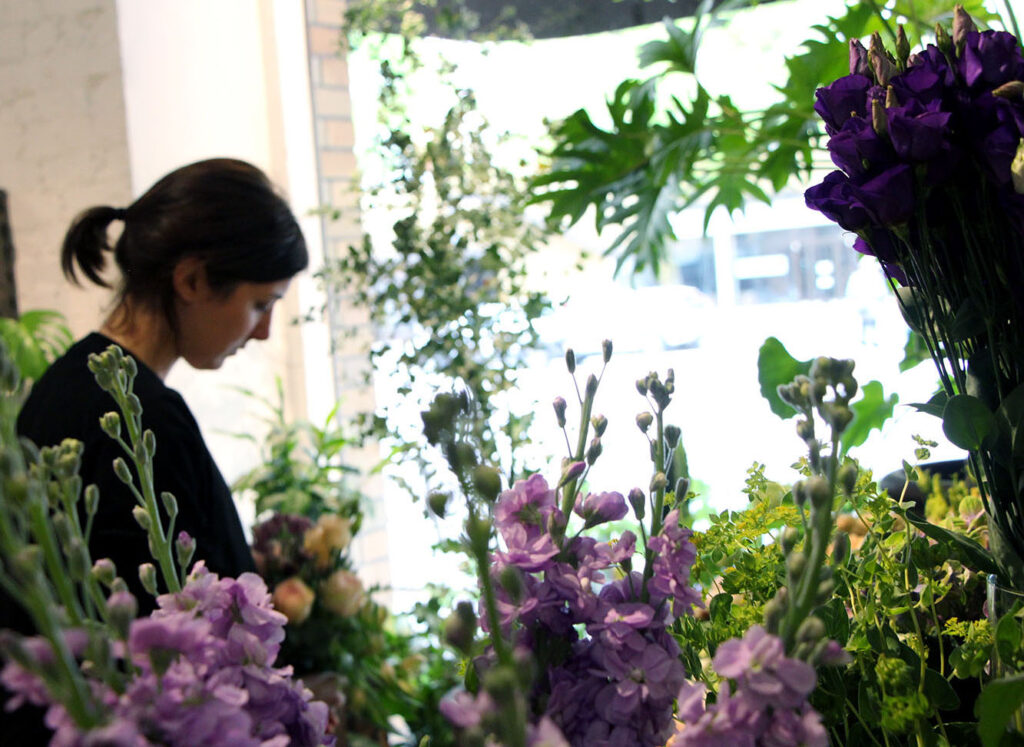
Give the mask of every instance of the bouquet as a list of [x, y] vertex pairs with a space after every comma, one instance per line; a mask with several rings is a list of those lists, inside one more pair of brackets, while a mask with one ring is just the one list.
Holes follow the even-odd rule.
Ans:
[[[443, 450], [466, 498], [465, 551], [477, 564], [480, 587], [479, 608], [461, 602], [445, 626], [446, 639], [468, 659], [465, 686], [441, 705], [466, 744], [547, 745], [627, 746], [796, 743], [823, 746], [828, 741], [821, 717], [808, 701], [817, 684], [817, 669], [849, 661], [815, 611], [832, 596], [833, 584], [826, 553], [832, 533], [834, 488], [849, 477], [817, 444], [812, 418], [821, 410], [842, 430], [851, 415], [846, 403], [856, 390], [849, 363], [822, 358], [809, 378], [794, 384], [785, 394], [806, 416], [802, 432], [811, 449], [814, 473], [793, 490], [805, 515], [805, 531], [787, 530], [779, 546], [789, 566], [784, 582], [757, 621], [727, 640], [698, 643], [693, 612], [704, 607], [703, 594], [690, 580], [697, 553], [686, 521], [689, 486], [672, 453], [680, 448], [680, 429], [664, 420], [675, 386], [675, 373], [650, 374], [636, 383], [651, 408], [637, 415], [637, 426], [649, 441], [654, 473], [647, 490], [599, 491], [585, 487], [589, 471], [600, 456], [607, 419], [592, 412], [600, 377], [591, 374], [578, 394], [581, 418], [574, 448], [566, 431], [568, 455], [555, 482], [537, 472], [502, 491], [500, 475], [478, 460], [460, 420], [473, 409], [466, 396], [441, 394], [423, 415], [426, 438]], [[553, 406], [559, 427], [566, 430], [567, 401], [559, 396]], [[451, 496], [438, 491], [429, 501], [437, 513], [446, 512]], [[714, 672], [705, 671], [700, 658], [711, 653]], [[575, 373], [575, 356], [567, 352], [569, 372]], [[611, 358], [611, 342], [604, 343], [605, 364]]]
[[[103, 430], [122, 443], [140, 478], [134, 516], [149, 538], [155, 562], [139, 568], [142, 586], [156, 597], [157, 609], [149, 616], [137, 618], [138, 602], [109, 560], [89, 558], [88, 536], [100, 497], [94, 486], [82, 490], [77, 471], [82, 445], [74, 440], [39, 450], [15, 437], [17, 375], [0, 346], [0, 554], [3, 560], [0, 581], [8, 595], [24, 606], [39, 634], [28, 638], [4, 631], [3, 653], [6, 660], [0, 678], [13, 695], [9, 708], [25, 702], [46, 708], [45, 724], [54, 731], [52, 745], [248, 745], [263, 747], [334, 743], [326, 733], [328, 710], [287, 668], [274, 666], [284, 635], [285, 615], [275, 610], [265, 583], [255, 574], [242, 574], [238, 579], [216, 577], [199, 561], [186, 573], [196, 545], [183, 531], [173, 542], [164, 526], [161, 507], [173, 527], [177, 503], [172, 495], [155, 496], [152, 477], [153, 433], [141, 431], [141, 409], [130, 390], [136, 371], [134, 360], [113, 346], [89, 362], [98, 382], [118, 403], [124, 416], [111, 412], [103, 417]], [[119, 478], [135, 487], [125, 458], [113, 463]], [[167, 592], [157, 596], [158, 576]]]
[[992, 540], [1006, 582], [1024, 589], [1024, 497], [1020, 478], [1024, 464], [1020, 443], [1024, 374], [1024, 228], [1024, 61], [1017, 38], [1004, 31], [979, 31], [961, 6], [957, 6], [951, 34], [937, 26], [935, 42], [914, 55], [901, 27], [890, 53], [876, 33], [867, 49], [855, 39], [850, 42], [850, 74], [817, 91], [816, 110], [824, 120], [830, 155], [838, 168], [806, 191], [806, 203], [856, 235], [855, 249], [878, 259], [887, 272], [908, 322], [921, 335], [938, 370], [942, 391], [920, 409], [942, 416], [945, 433], [954, 444], [970, 451], [970, 464], [981, 488], [993, 530]]

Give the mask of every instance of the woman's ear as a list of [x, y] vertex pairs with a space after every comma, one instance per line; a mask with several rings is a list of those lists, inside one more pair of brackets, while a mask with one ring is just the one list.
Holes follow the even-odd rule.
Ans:
[[172, 276], [173, 287], [177, 297], [183, 301], [190, 302], [206, 297], [210, 293], [204, 264], [200, 258], [193, 256], [188, 256], [178, 261], [174, 268]]

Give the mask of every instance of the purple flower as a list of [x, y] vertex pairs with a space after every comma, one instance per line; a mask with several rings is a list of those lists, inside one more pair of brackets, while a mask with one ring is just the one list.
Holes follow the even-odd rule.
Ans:
[[861, 117], [851, 117], [829, 141], [830, 156], [837, 167], [851, 177], [857, 177], [894, 162], [895, 155], [889, 142], [877, 134], [869, 120]]
[[696, 550], [689, 539], [693, 531], [679, 525], [679, 509], [675, 509], [666, 516], [660, 533], [648, 540], [648, 548], [654, 552], [653, 570], [648, 587], [652, 600], [662, 600], [667, 599], [672, 601], [672, 614], [678, 617], [691, 611], [693, 606], [700, 603], [700, 594], [690, 585], [690, 572], [696, 557]]
[[821, 183], [810, 187], [805, 191], [805, 201], [808, 207], [819, 211], [848, 231], [860, 231], [870, 223], [870, 215], [852, 184], [848, 176], [841, 171], [833, 171], [825, 177]]
[[972, 88], [979, 87], [989, 90], [1009, 81], [1024, 79], [1024, 62], [1018, 42], [1014, 36], [1006, 31], [988, 31], [967, 33], [964, 49], [959, 61], [961, 72], [967, 85]]
[[502, 564], [518, 566], [521, 570], [530, 572], [544, 570], [551, 566], [551, 561], [559, 552], [558, 548], [550, 534], [531, 534], [526, 526], [519, 524], [507, 524], [501, 532], [508, 548], [506, 552], [497, 552], [496, 557]]
[[203, 660], [211, 647], [211, 623], [188, 612], [158, 617], [139, 618], [133, 622], [129, 630], [128, 646], [132, 659], [138, 667], [148, 666], [161, 675], [172, 662], [181, 656], [197, 661]]
[[815, 111], [823, 118], [828, 135], [834, 135], [851, 116], [865, 117], [870, 115], [868, 100], [868, 92], [874, 84], [870, 78], [861, 74], [853, 74], [838, 79], [831, 84], [816, 91]]
[[827, 747], [829, 742], [827, 733], [817, 712], [809, 708], [800, 711], [783, 709], [774, 711], [770, 722], [761, 737], [758, 744], [764, 747], [792, 747], [797, 744], [803, 747]]
[[720, 675], [737, 681], [743, 691], [758, 702], [778, 708], [793, 708], [804, 702], [816, 685], [816, 676], [813, 668], [804, 662], [786, 657], [781, 639], [767, 633], [759, 624], [750, 628], [741, 640], [732, 639], [720, 645], [713, 660], [715, 671]]
[[923, 162], [938, 157], [941, 153], [950, 151], [948, 126], [951, 114], [940, 110], [940, 101], [922, 104], [916, 100], [911, 100], [904, 106], [892, 107], [887, 110], [887, 123], [889, 136], [894, 150], [902, 158], [916, 162]]
[[861, 204], [871, 217], [873, 224], [888, 227], [895, 227], [908, 221], [913, 215], [915, 193], [913, 171], [909, 165], [901, 164], [885, 170], [853, 188]]
[[439, 707], [443, 715], [456, 726], [462, 728], [471, 728], [479, 725], [484, 715], [495, 709], [495, 704], [488, 694], [482, 691], [476, 695], [464, 690], [460, 690], [448, 696], [441, 700]]
[[585, 497], [578, 496], [575, 503], [574, 512], [585, 520], [587, 528], [606, 522], [618, 520], [624, 517], [628, 511], [625, 499], [619, 492], [604, 492], [598, 494], [588, 493]]
[[506, 533], [511, 527], [518, 526], [524, 529], [527, 537], [533, 539], [546, 530], [549, 518], [556, 510], [557, 493], [549, 488], [543, 476], [538, 473], [530, 476], [527, 480], [517, 480], [511, 489], [503, 491], [498, 497], [494, 511], [495, 525], [505, 538]]

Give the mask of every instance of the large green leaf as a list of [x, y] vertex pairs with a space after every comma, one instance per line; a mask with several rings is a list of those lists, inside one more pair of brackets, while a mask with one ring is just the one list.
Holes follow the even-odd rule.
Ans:
[[893, 393], [886, 399], [882, 384], [877, 381], [869, 381], [861, 387], [862, 396], [850, 406], [854, 413], [854, 418], [849, 425], [843, 432], [840, 438], [840, 444], [844, 453], [849, 450], [864, 443], [872, 430], [881, 429], [886, 420], [892, 417], [894, 408], [898, 401], [898, 395]]
[[790, 383], [797, 375], [808, 375], [812, 361], [800, 361], [792, 357], [781, 342], [776, 337], [768, 337], [762, 345], [758, 354], [758, 379], [761, 393], [768, 402], [772, 412], [785, 420], [797, 414], [795, 410], [778, 396], [778, 387]]
[[946, 403], [942, 416], [944, 433], [951, 443], [965, 450], [976, 450], [996, 429], [996, 420], [992, 413], [979, 398], [965, 394], [959, 394], [950, 398]]
[[1019, 674], [987, 683], [977, 701], [975, 709], [978, 720], [978, 732], [985, 747], [997, 747], [1001, 741], [1011, 718], [1017, 709], [1024, 705], [1024, 675]]
[[917, 513], [907, 511], [906, 519], [928, 537], [943, 547], [950, 556], [959, 558], [967, 567], [977, 572], [985, 574], [993, 574], [998, 573], [999, 569], [992, 555], [983, 546], [966, 536], [931, 523], [924, 517]]

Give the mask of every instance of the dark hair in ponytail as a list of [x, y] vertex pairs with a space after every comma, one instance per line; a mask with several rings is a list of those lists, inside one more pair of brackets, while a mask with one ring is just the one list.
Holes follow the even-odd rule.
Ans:
[[[194, 256], [202, 260], [211, 289], [228, 294], [240, 282], [273, 282], [289, 278], [307, 267], [308, 256], [303, 235], [290, 208], [261, 170], [243, 161], [223, 158], [201, 161], [178, 169], [165, 176], [126, 209], [93, 206], [76, 217], [65, 237], [60, 260], [65, 276], [79, 285], [75, 264], [91, 282], [107, 288], [112, 286], [101, 276], [107, 262], [103, 253], [110, 250], [121, 273], [118, 300], [130, 298], [133, 302], [162, 310], [174, 325], [172, 276], [175, 267], [182, 258]], [[106, 234], [111, 221], [124, 220], [124, 230], [112, 248]]]

